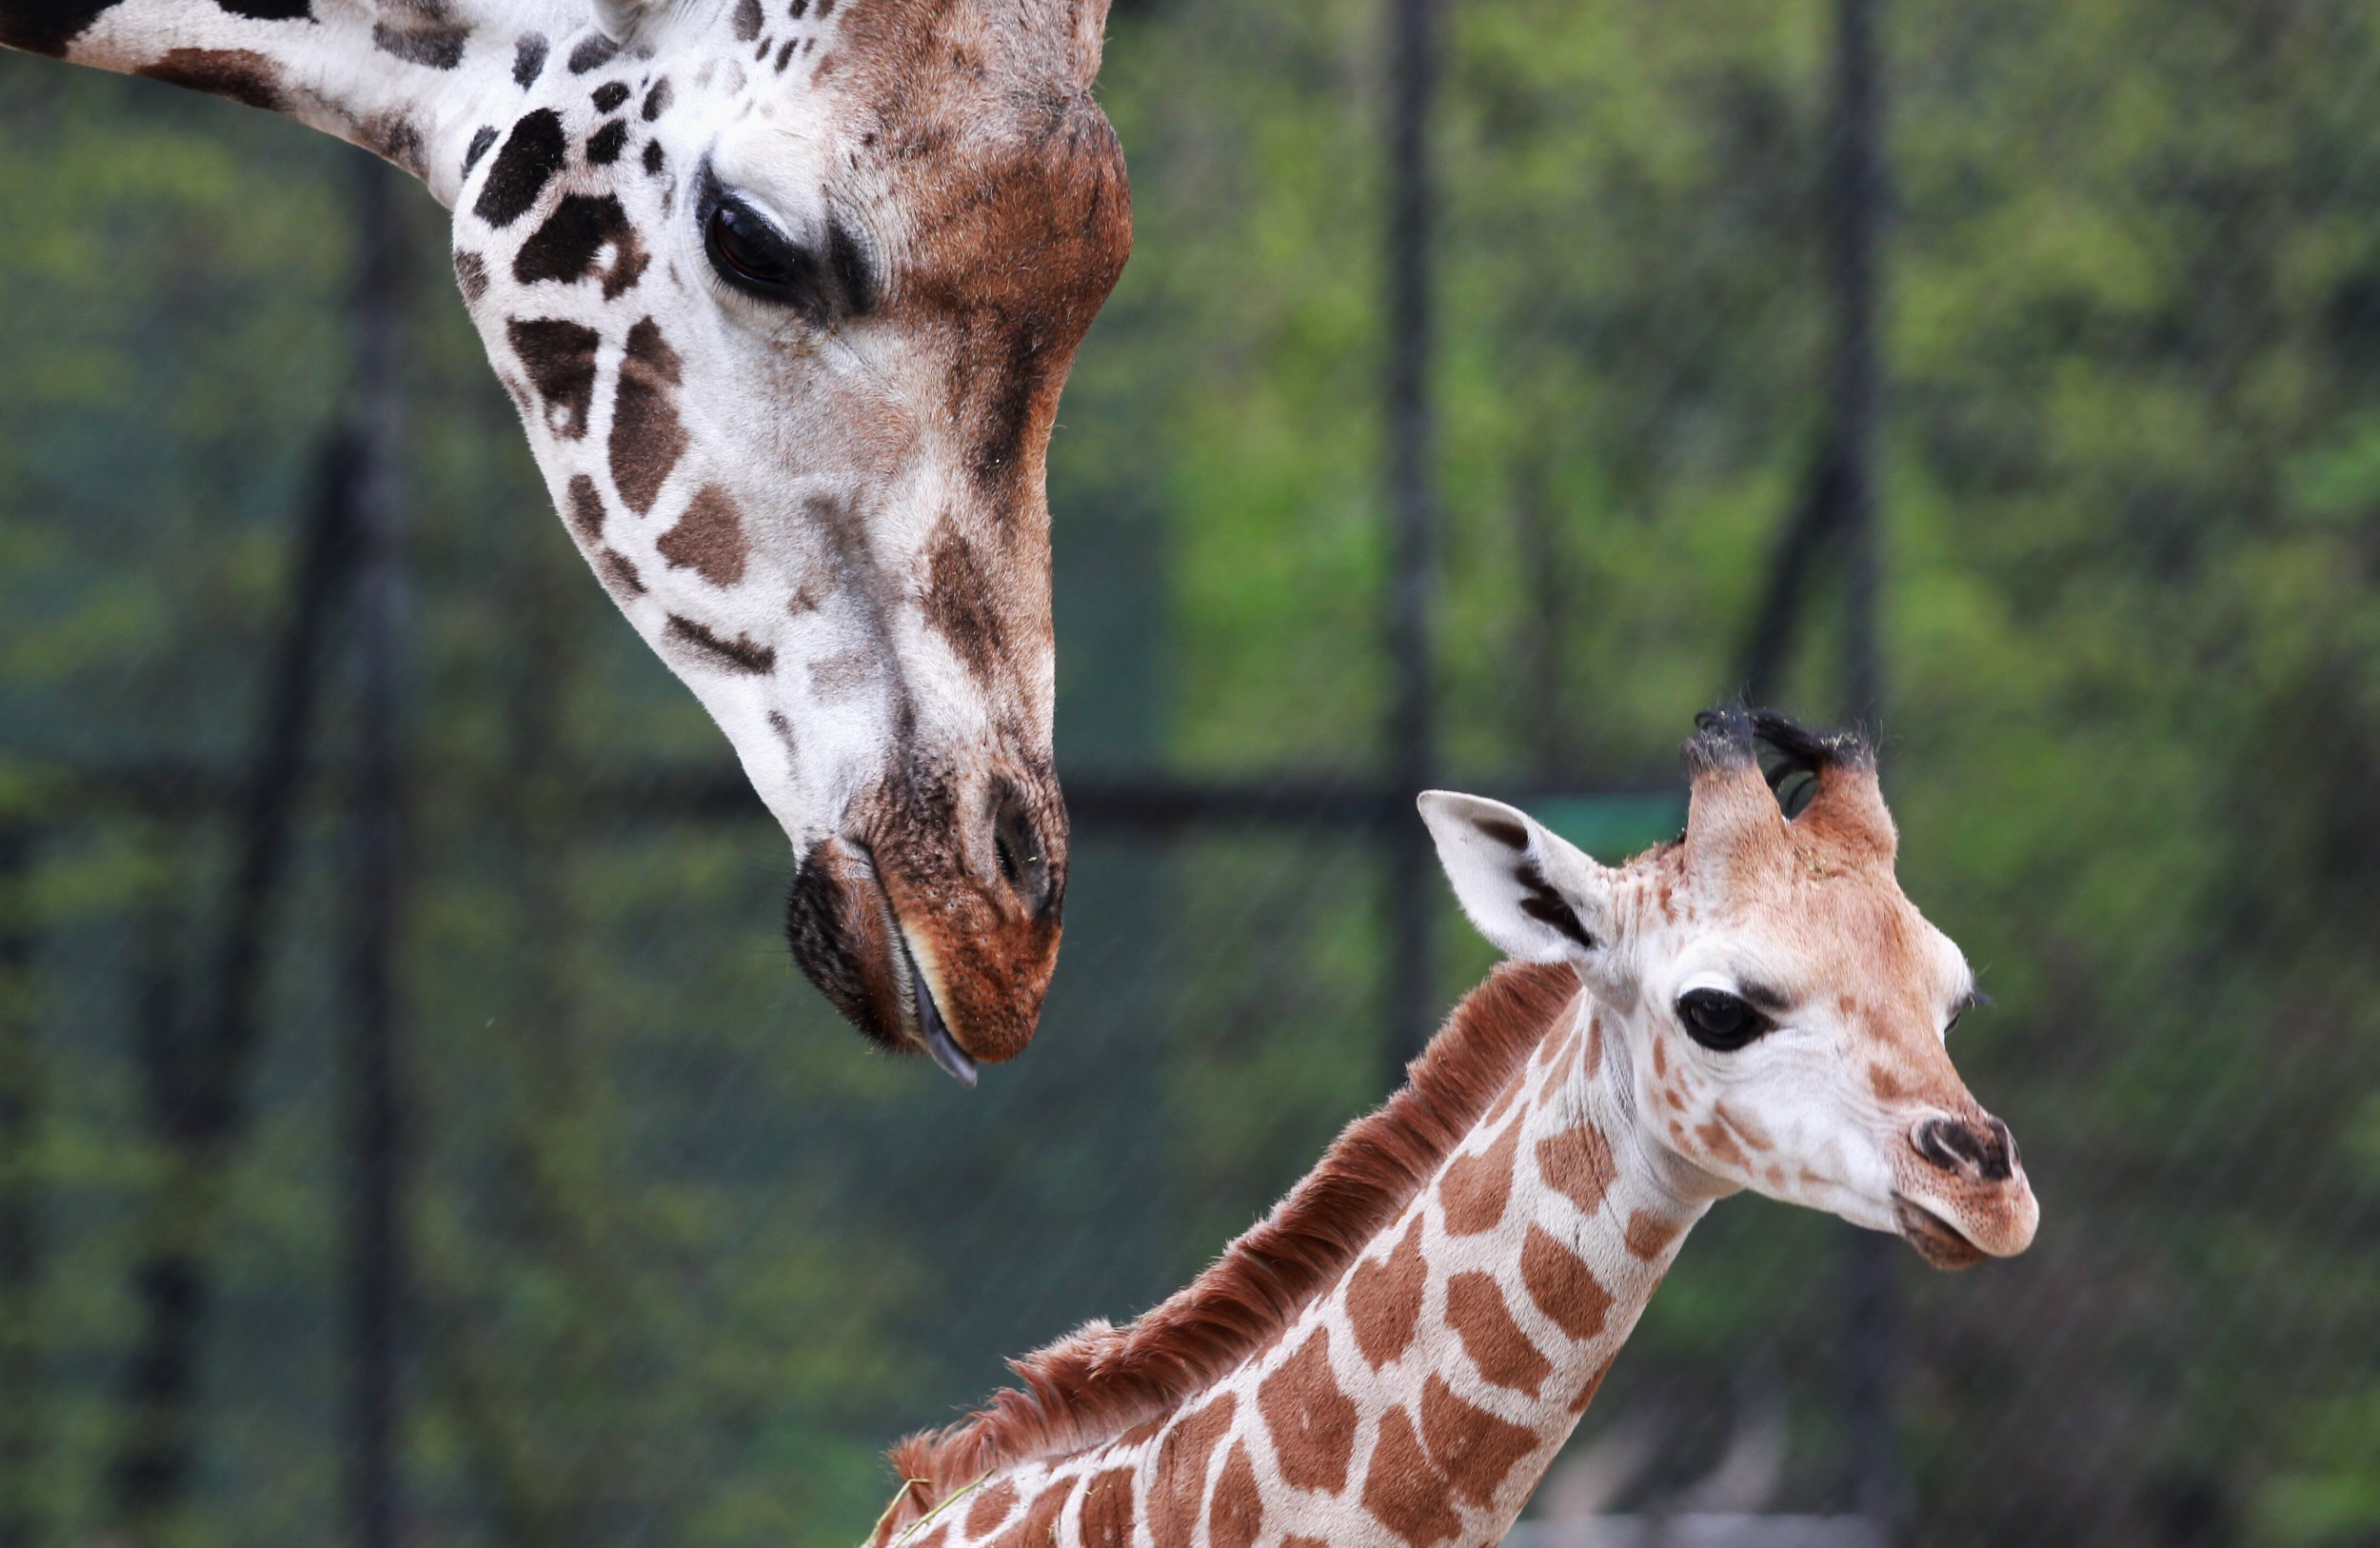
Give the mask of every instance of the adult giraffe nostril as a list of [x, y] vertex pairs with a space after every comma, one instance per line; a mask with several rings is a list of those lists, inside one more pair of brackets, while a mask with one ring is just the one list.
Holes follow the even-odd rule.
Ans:
[[1944, 1171], [1987, 1181], [2006, 1181], [2013, 1176], [2016, 1160], [2015, 1141], [2004, 1123], [1993, 1118], [1979, 1125], [1952, 1118], [1934, 1118], [1919, 1123], [1912, 1137], [1913, 1145], [1930, 1163]]
[[1001, 877], [1030, 917], [1041, 918], [1048, 912], [1056, 897], [1048, 845], [1016, 789], [1003, 785], [993, 816], [993, 840], [996, 864]]

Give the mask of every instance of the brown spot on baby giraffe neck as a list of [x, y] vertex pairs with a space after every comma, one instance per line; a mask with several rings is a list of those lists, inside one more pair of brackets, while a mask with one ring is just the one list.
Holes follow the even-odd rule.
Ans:
[[1476, 1506], [1489, 1505], [1515, 1465], [1537, 1449], [1540, 1440], [1534, 1431], [1502, 1419], [1460, 1399], [1443, 1379], [1434, 1376], [1426, 1382], [1420, 1411], [1422, 1435], [1432, 1462], [1444, 1475], [1456, 1498]]
[[1616, 1167], [1609, 1142], [1601, 1131], [1591, 1124], [1580, 1124], [1541, 1141], [1535, 1151], [1538, 1171], [1545, 1183], [1569, 1199], [1583, 1214], [1596, 1213], [1616, 1175]]
[[1675, 1221], [1643, 1210], [1636, 1210], [1631, 1213], [1625, 1231], [1625, 1245], [1632, 1256], [1646, 1261], [1656, 1260], [1676, 1238], [1682, 1228]]
[[667, 621], [667, 634], [672, 640], [691, 649], [712, 665], [728, 671], [750, 675], [766, 675], [774, 669], [776, 659], [774, 648], [759, 645], [741, 634], [732, 638], [723, 637], [699, 623], [672, 614]]
[[1474, 1272], [1453, 1276], [1447, 1286], [1447, 1320], [1482, 1377], [1491, 1383], [1535, 1397], [1553, 1367], [1513, 1318], [1502, 1291], [1491, 1275]]
[[244, 50], [184, 49], [171, 50], [155, 61], [133, 71], [139, 76], [223, 97], [246, 106], [278, 111], [286, 105], [279, 65], [265, 54]]
[[1235, 1444], [1218, 1479], [1209, 1516], [1209, 1540], [1213, 1548], [1253, 1548], [1261, 1533], [1264, 1514], [1252, 1461], [1244, 1444]]
[[527, 372], [534, 390], [545, 406], [544, 424], [558, 438], [570, 441], [582, 440], [587, 432], [597, 376], [596, 356], [602, 339], [594, 329], [573, 323], [552, 320], [514, 320], [507, 324], [507, 338]]
[[995, 1483], [977, 1496], [968, 1508], [966, 1516], [966, 1531], [970, 1536], [982, 1537], [1004, 1521], [1016, 1506], [1018, 1492], [1013, 1482], [1004, 1479]]
[[1199, 1521], [1213, 1453], [1230, 1428], [1237, 1400], [1227, 1392], [1176, 1425], [1160, 1444], [1152, 1467], [1148, 1501], [1151, 1534], [1155, 1548], [1189, 1548]]
[[1441, 1191], [1445, 1228], [1451, 1236], [1478, 1235], [1492, 1229], [1502, 1221], [1512, 1187], [1520, 1125], [1517, 1122], [1509, 1125], [1501, 1136], [1483, 1153], [1460, 1156], [1447, 1166]]
[[1417, 1214], [1385, 1260], [1366, 1260], [1351, 1275], [1345, 1302], [1359, 1350], [1375, 1371], [1399, 1357], [1412, 1342], [1427, 1280], [1427, 1269], [1420, 1251], [1421, 1218]]
[[1412, 1419], [1404, 1408], [1394, 1408], [1384, 1416], [1363, 1488], [1362, 1501], [1366, 1509], [1410, 1548], [1428, 1548], [1459, 1533], [1461, 1520], [1451, 1504], [1449, 1483], [1426, 1457]]
[[1539, 1227], [1532, 1226], [1524, 1242], [1521, 1259], [1522, 1282], [1539, 1310], [1574, 1340], [1586, 1340], [1601, 1334], [1613, 1300], [1582, 1258]]
[[1134, 1469], [1121, 1466], [1100, 1473], [1089, 1480], [1080, 1517], [1080, 1530], [1085, 1548], [1104, 1548], [1108, 1545], [1129, 1545], [1134, 1540]]
[[1069, 1479], [1047, 1486], [1034, 1499], [1019, 1522], [1000, 1537], [991, 1548], [1059, 1548], [1059, 1524], [1080, 1480]]
[[744, 575], [750, 550], [739, 506], [723, 487], [709, 484], [699, 490], [679, 523], [657, 542], [657, 550], [672, 568], [694, 568], [710, 585], [725, 587], [739, 583]]
[[1259, 1385], [1259, 1407], [1274, 1443], [1278, 1465], [1284, 1481], [1296, 1487], [1335, 1493], [1344, 1487], [1356, 1439], [1359, 1410], [1339, 1385], [1330, 1361], [1328, 1330], [1319, 1330]]

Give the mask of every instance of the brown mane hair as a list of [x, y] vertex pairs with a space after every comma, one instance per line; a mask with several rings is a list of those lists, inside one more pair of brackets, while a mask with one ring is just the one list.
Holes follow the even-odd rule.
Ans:
[[988, 1471], [1098, 1445], [1169, 1413], [1220, 1380], [1286, 1330], [1295, 1318], [1352, 1267], [1365, 1247], [1396, 1220], [1520, 1070], [1580, 987], [1571, 968], [1506, 963], [1459, 1002], [1389, 1102], [1345, 1128], [1309, 1175], [1189, 1286], [1121, 1329], [1099, 1320], [1010, 1365], [1022, 1386], [997, 1393], [981, 1412], [943, 1431], [912, 1437], [890, 1453], [904, 1484], [877, 1535], [882, 1541]]

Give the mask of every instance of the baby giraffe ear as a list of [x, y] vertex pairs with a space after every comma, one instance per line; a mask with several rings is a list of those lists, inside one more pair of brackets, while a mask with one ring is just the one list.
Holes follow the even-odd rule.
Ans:
[[1489, 941], [1513, 958], [1537, 963], [1584, 963], [1607, 946], [1612, 892], [1609, 871], [1516, 808], [1483, 798], [1434, 790], [1418, 797], [1418, 808], [1434, 838], [1442, 865], [1467, 916]]

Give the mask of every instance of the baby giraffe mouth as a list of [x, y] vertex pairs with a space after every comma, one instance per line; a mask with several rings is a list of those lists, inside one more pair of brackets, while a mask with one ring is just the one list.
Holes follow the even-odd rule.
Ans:
[[940, 1067], [971, 1090], [978, 1085], [979, 1074], [977, 1063], [959, 1046], [940, 1010], [928, 978], [921, 968], [906, 933], [886, 903], [892, 937], [898, 943], [900, 963], [914, 1022], [912, 1032], [927, 1054]]
[[1991, 1256], [1937, 1214], [1901, 1194], [1893, 1195], [1895, 1221], [1900, 1234], [1930, 1265], [1939, 1270], [1957, 1271], [1972, 1268]]

